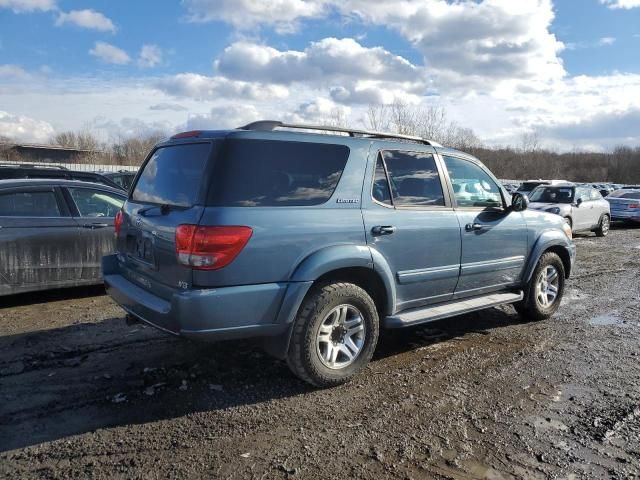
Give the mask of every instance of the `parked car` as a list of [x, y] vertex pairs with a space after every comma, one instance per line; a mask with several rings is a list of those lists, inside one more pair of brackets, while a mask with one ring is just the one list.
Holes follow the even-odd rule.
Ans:
[[627, 185], [622, 187], [621, 188], [621, 189], [626, 190], [636, 190], [640, 189], [640, 185]]
[[[418, 138], [385, 133], [262, 121], [235, 130], [185, 132], [157, 145], [149, 154], [116, 222], [117, 254], [104, 257], [103, 268], [108, 293], [132, 316], [169, 333], [202, 340], [258, 337], [268, 352], [287, 361], [294, 374], [315, 386], [333, 386], [347, 381], [369, 362], [376, 346], [380, 329], [408, 327], [476, 310], [511, 303], [527, 318], [546, 319], [558, 309], [576, 254], [569, 227], [559, 216], [527, 209], [526, 196], [509, 197], [489, 170], [473, 156]], [[457, 194], [460, 184], [478, 183], [485, 193], [479, 199]]]
[[123, 187], [106, 177], [98, 173], [70, 170], [62, 166], [43, 166], [36, 164], [0, 164], [0, 180], [9, 179], [38, 179], [43, 178], [77, 180], [101, 184], [118, 189], [123, 190]]
[[104, 176], [116, 184], [121, 188], [127, 191], [129, 190], [132, 184], [136, 174], [136, 172], [129, 171], [125, 170], [121, 170], [117, 172], [111, 172], [103, 173]]
[[515, 184], [511, 183], [504, 183], [502, 184], [505, 190], [510, 194], [514, 194], [517, 190], [519, 186]]
[[640, 222], [640, 188], [635, 190], [625, 189], [618, 190], [610, 194], [606, 200], [610, 203], [611, 216], [612, 220], [616, 220]]
[[607, 197], [610, 193], [614, 191], [614, 188], [607, 184], [591, 184], [589, 186], [595, 189], [600, 193], [602, 197]]
[[594, 231], [599, 238], [605, 236], [609, 233], [611, 216], [609, 204], [598, 191], [590, 186], [578, 186], [571, 184], [566, 185], [544, 186], [537, 187], [529, 196], [530, 208], [540, 210], [559, 215], [571, 226], [573, 232], [586, 231]]
[[88, 182], [45, 179], [0, 180], [0, 295], [55, 288], [101, 283], [101, 258], [115, 250], [114, 223], [115, 215], [126, 199], [122, 190]]
[[571, 183], [564, 180], [529, 180], [524, 182], [518, 187], [517, 192], [524, 195], [528, 194], [534, 190], [537, 187], [541, 185], [551, 185], [564, 184]]

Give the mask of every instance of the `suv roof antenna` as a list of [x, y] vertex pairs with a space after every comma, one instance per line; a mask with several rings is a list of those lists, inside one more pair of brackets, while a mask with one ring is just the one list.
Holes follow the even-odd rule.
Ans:
[[408, 140], [434, 146], [442, 147], [439, 143], [416, 136], [407, 135], [388, 132], [383, 132], [324, 125], [297, 124], [271, 120], [260, 120], [238, 128], [239, 130], [262, 131], [272, 131], [278, 128], [284, 128], [310, 130], [334, 132], [346, 133], [352, 137], [358, 136], [385, 139], [384, 138]]

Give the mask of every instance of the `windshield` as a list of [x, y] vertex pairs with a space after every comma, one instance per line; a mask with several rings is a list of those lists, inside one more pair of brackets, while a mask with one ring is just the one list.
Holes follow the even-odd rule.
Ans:
[[574, 196], [574, 189], [571, 187], [544, 187], [540, 186], [533, 191], [530, 195], [529, 198], [531, 202], [546, 203], [564, 203], [569, 204], [573, 202]]
[[525, 182], [518, 188], [517, 192], [527, 192], [531, 191], [537, 187], [538, 186], [542, 184], [542, 182]]

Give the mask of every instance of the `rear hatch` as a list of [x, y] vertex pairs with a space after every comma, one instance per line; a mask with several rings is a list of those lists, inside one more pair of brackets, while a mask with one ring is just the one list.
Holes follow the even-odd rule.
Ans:
[[155, 150], [143, 166], [129, 198], [123, 208], [122, 224], [118, 238], [118, 247], [124, 275], [135, 284], [168, 300], [176, 290], [189, 288], [192, 282], [192, 269], [179, 263], [176, 254], [176, 228], [182, 224], [198, 224], [203, 211], [201, 195], [213, 144], [210, 140], [198, 143], [186, 143], [163, 146]]

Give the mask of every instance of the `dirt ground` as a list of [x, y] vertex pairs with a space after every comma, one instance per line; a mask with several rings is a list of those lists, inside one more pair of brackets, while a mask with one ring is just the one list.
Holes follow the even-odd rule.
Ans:
[[352, 383], [332, 390], [313, 390], [292, 376], [283, 362], [271, 359], [249, 343], [197, 344], [173, 338], [146, 327], [125, 325], [122, 312], [97, 287], [0, 299], [0, 478], [306, 478], [499, 479], [522, 478], [633, 478], [640, 475], [640, 228], [615, 228], [605, 240], [590, 235], [577, 238], [578, 263], [559, 314], [546, 322], [523, 323], [510, 307], [471, 314], [409, 330], [386, 333], [369, 368]]

